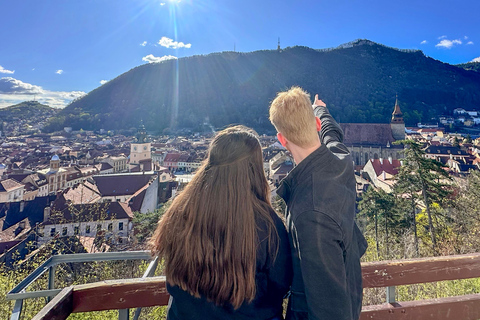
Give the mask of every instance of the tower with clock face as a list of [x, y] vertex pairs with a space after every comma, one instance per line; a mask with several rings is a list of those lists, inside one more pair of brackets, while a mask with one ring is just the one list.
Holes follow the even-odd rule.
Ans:
[[151, 143], [147, 142], [147, 138], [145, 127], [142, 122], [139, 128], [137, 133], [135, 142], [131, 144], [130, 157], [130, 171], [134, 167], [144, 163], [149, 160], [151, 161]]

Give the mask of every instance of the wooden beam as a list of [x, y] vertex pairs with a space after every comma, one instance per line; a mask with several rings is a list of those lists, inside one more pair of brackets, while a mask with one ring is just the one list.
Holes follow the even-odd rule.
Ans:
[[73, 313], [117, 309], [124, 309], [140, 307], [146, 307], [168, 305], [169, 295], [166, 289], [165, 277], [151, 277], [147, 278], [112, 280], [75, 286], [73, 293]]
[[480, 294], [468, 295], [444, 298], [417, 301], [401, 302], [390, 304], [367, 306], [363, 307], [360, 320], [424, 320], [428, 319], [443, 320], [455, 320], [462, 319], [469, 320], [480, 319]]
[[395, 260], [379, 262], [365, 263], [362, 264], [363, 288], [383, 287], [440, 281], [473, 278], [480, 277], [480, 254], [470, 254], [468, 255], [449, 256], [402, 260]]
[[72, 312], [72, 304], [73, 298], [72, 294], [73, 290], [73, 287], [66, 287], [49, 302], [32, 320], [63, 320], [67, 319]]

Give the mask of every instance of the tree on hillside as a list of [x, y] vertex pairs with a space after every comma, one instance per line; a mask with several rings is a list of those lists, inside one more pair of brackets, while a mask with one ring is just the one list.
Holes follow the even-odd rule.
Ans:
[[384, 237], [385, 257], [388, 259], [390, 255], [390, 236], [393, 230], [400, 225], [399, 216], [396, 210], [394, 195], [388, 193], [381, 189], [377, 190], [370, 186], [367, 191], [363, 193], [361, 201], [359, 203], [360, 215], [366, 218], [367, 222], [373, 221], [377, 255], [378, 259], [380, 256], [379, 233], [379, 221], [383, 222]]
[[452, 215], [455, 220], [456, 233], [458, 237], [458, 244], [456, 249], [457, 253], [476, 252], [480, 245], [480, 240], [479, 236], [480, 232], [480, 171], [472, 171], [466, 180], [465, 186], [461, 187], [460, 186], [459, 195], [455, 200], [454, 209]]
[[418, 235], [416, 219], [417, 208], [418, 206], [418, 201], [420, 197], [419, 191], [421, 188], [418, 184], [418, 179], [413, 175], [411, 175], [409, 171], [411, 168], [403, 166], [399, 169], [399, 173], [396, 177], [396, 182], [394, 191], [397, 198], [397, 202], [408, 202], [410, 209], [406, 215], [407, 224], [413, 227], [414, 240], [415, 252], [418, 257], [419, 254]]
[[422, 196], [423, 203], [427, 213], [430, 236], [431, 237], [433, 254], [438, 255], [435, 231], [430, 206], [435, 202], [440, 203], [444, 203], [451, 191], [450, 185], [446, 182], [451, 179], [448, 174], [443, 168], [443, 164], [433, 159], [425, 158], [425, 152], [421, 144], [412, 140], [403, 140], [395, 142], [406, 146], [403, 164], [397, 176], [398, 184], [406, 188], [410, 188], [409, 193], [419, 192]]

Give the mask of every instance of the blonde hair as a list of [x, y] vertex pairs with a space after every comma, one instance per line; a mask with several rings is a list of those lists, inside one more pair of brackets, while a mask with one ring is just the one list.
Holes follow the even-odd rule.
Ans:
[[312, 107], [309, 94], [299, 87], [293, 87], [287, 91], [278, 93], [277, 97], [272, 102], [269, 110], [270, 120], [278, 132], [282, 133], [284, 137], [293, 143], [301, 147], [306, 148], [311, 147], [315, 142], [318, 136], [315, 117]]

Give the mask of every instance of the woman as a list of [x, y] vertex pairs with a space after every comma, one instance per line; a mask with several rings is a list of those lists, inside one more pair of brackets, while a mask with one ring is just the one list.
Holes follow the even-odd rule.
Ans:
[[282, 300], [290, 285], [292, 272], [289, 244], [285, 228], [281, 220], [272, 209], [269, 199], [269, 188], [264, 174], [261, 147], [255, 132], [243, 126], [235, 126], [219, 132], [211, 143], [207, 159], [184, 190], [175, 199], [160, 221], [150, 244], [154, 253], [164, 258], [168, 290], [171, 295], [167, 320], [214, 319], [282, 319]]

